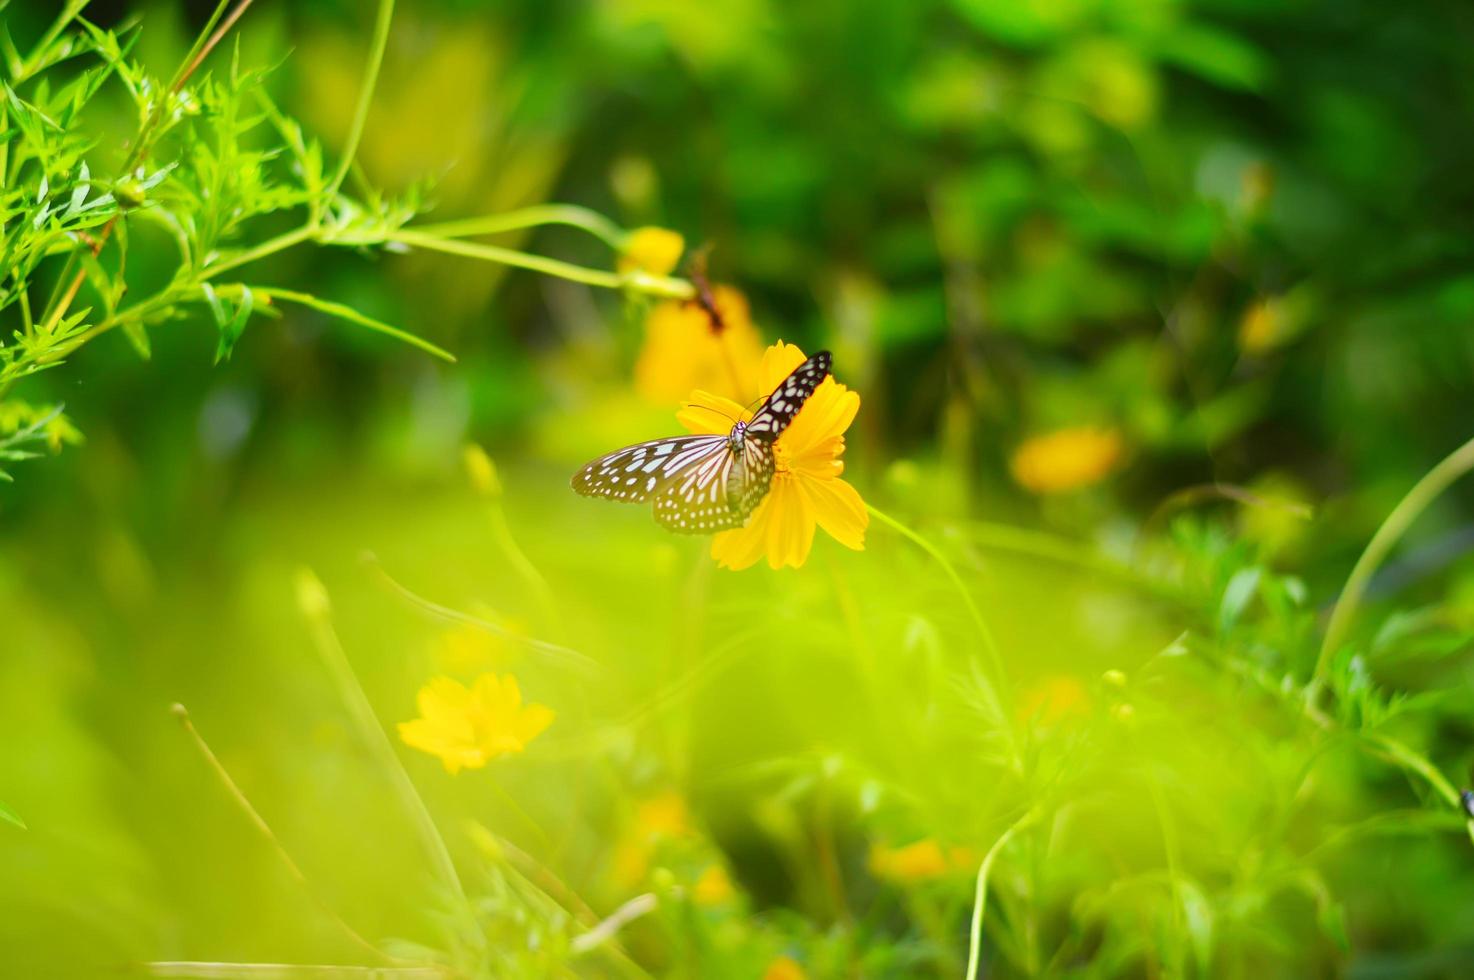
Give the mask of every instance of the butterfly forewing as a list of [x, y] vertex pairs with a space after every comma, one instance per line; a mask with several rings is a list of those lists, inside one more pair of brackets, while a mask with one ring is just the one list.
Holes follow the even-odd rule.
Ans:
[[829, 374], [833, 358], [828, 351], [820, 351], [809, 358], [798, 367], [771, 393], [747, 425], [746, 434], [748, 438], [770, 443], [787, 427], [806, 401]]
[[729, 455], [726, 435], [697, 435], [656, 440], [629, 446], [594, 460], [586, 465], [573, 477], [572, 486], [579, 494], [628, 502], [647, 501], [663, 486], [682, 475], [688, 468], [710, 457]]
[[656, 440], [630, 446], [592, 461], [575, 474], [571, 486], [581, 494], [629, 502], [652, 500], [655, 519], [662, 525], [679, 533], [703, 533], [741, 527], [769, 492], [775, 473], [774, 442], [830, 371], [830, 353], [822, 351], [805, 361], [772, 392], [744, 429], [735, 427], [731, 435], [697, 435]]

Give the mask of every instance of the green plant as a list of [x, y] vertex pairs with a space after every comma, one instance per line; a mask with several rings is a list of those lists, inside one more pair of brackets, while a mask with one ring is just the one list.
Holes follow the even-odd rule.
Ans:
[[[150, 75], [131, 55], [141, 27], [104, 31], [81, 16], [88, 0], [70, 0], [25, 56], [2, 34], [4, 101], [0, 111], [0, 316], [8, 319], [0, 346], [0, 463], [29, 459], [43, 442], [53, 449], [80, 438], [59, 405], [32, 406], [15, 398], [16, 388], [38, 373], [58, 368], [80, 347], [114, 330], [122, 332], [142, 359], [150, 356], [150, 330], [204, 310], [218, 329], [217, 361], [228, 357], [253, 317], [278, 316], [282, 305], [301, 305], [453, 361], [448, 352], [410, 332], [314, 293], [250, 279], [252, 263], [298, 245], [435, 250], [637, 294], [689, 299], [694, 291], [688, 282], [635, 269], [620, 272], [592, 269], [466, 238], [546, 224], [579, 226], [619, 251], [628, 234], [598, 214], [563, 204], [439, 224], [413, 224], [428, 206], [425, 186], [390, 195], [374, 188], [353, 164], [389, 34], [394, 2], [379, 2], [370, 50], [346, 145], [336, 158], [269, 98], [266, 71], [242, 67], [237, 44], [224, 71], [204, 67], [252, 3], [221, 1], [171, 79]], [[89, 165], [101, 142], [93, 114], [112, 86], [122, 93], [138, 121], [118, 172], [103, 177]], [[128, 279], [132, 228], [143, 222], [164, 230], [176, 249], [168, 282], [141, 294]]]

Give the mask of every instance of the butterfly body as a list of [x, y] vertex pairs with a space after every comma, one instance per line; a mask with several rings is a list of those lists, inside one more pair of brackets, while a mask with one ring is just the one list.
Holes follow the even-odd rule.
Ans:
[[769, 492], [776, 468], [773, 444], [829, 372], [831, 356], [821, 351], [801, 364], [768, 397], [750, 420], [737, 420], [727, 434], [681, 436], [635, 444], [589, 462], [572, 479], [572, 488], [580, 494], [626, 502], [652, 501], [656, 522], [677, 533], [702, 533], [741, 527]]

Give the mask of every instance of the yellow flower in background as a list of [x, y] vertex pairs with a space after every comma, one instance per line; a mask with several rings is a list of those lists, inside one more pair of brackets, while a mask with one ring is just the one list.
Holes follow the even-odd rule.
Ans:
[[622, 253], [618, 261], [617, 268], [620, 273], [642, 271], [654, 276], [667, 276], [674, 270], [685, 248], [684, 238], [678, 232], [658, 227], [648, 226], [632, 230], [625, 239]]
[[1021, 486], [1035, 493], [1048, 494], [1070, 491], [1098, 483], [1117, 467], [1123, 454], [1124, 446], [1120, 433], [1113, 428], [1075, 427], [1029, 438], [1014, 453], [1010, 463], [1011, 474]]
[[722, 325], [717, 327], [708, 313], [695, 301], [666, 300], [653, 308], [645, 321], [645, 339], [635, 366], [635, 386], [642, 396], [655, 404], [679, 404], [694, 387], [740, 401], [753, 397], [763, 356], [761, 339], [751, 320], [747, 300], [738, 290], [720, 284], [712, 288], [712, 299]]
[[702, 873], [692, 888], [692, 897], [697, 904], [705, 906], [715, 906], [725, 904], [735, 897], [736, 891], [725, 868], [719, 864], [711, 864]]
[[945, 850], [934, 838], [926, 838], [898, 848], [879, 842], [872, 843], [867, 862], [869, 869], [877, 878], [899, 884], [914, 883], [933, 880], [950, 874], [971, 873], [980, 859], [974, 849], [963, 847], [952, 847]]
[[[843, 471], [844, 434], [860, 409], [860, 397], [830, 377], [821, 383], [774, 444], [776, 469], [770, 491], [743, 527], [718, 533], [713, 540], [711, 554], [721, 565], [735, 570], [749, 567], [765, 556], [771, 568], [800, 567], [810, 554], [816, 524], [847, 547], [862, 551], [869, 517], [864, 501], [853, 487], [840, 478]], [[727, 434], [734, 419], [750, 420], [752, 413], [736, 402], [705, 391], [696, 391], [676, 417], [692, 433]], [[747, 395], [766, 396], [806, 359], [799, 347], [779, 341], [765, 352], [757, 382]]]
[[1089, 713], [1090, 698], [1086, 689], [1079, 679], [1071, 675], [1060, 674], [1043, 677], [1022, 693], [1017, 711], [1017, 718], [1023, 722], [1044, 725], [1052, 725], [1070, 718], [1083, 716]]
[[785, 955], [780, 955], [770, 962], [763, 975], [762, 980], [807, 980], [807, 975], [798, 962]]
[[621, 888], [634, 888], [644, 881], [657, 846], [661, 840], [691, 836], [694, 831], [686, 801], [681, 794], [673, 790], [664, 790], [640, 801], [635, 808], [632, 820], [615, 846], [612, 862], [612, 877]]
[[1266, 298], [1255, 302], [1246, 310], [1239, 324], [1238, 343], [1241, 350], [1251, 354], [1263, 353], [1278, 345], [1286, 333], [1281, 303], [1276, 298]]
[[519, 686], [512, 675], [483, 674], [470, 688], [449, 677], [436, 677], [419, 691], [417, 704], [421, 717], [398, 725], [400, 737], [409, 746], [439, 757], [449, 773], [455, 774], [463, 768], [480, 768], [499, 756], [520, 752], [553, 721], [553, 710], [541, 704], [523, 704]]

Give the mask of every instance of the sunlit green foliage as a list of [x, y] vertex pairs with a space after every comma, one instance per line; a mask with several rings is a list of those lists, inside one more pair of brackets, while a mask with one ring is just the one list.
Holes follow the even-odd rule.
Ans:
[[[1436, 5], [1323, 7], [1244, 2], [547, 3], [141, 5], [138, 13], [13, 2], [0, 8], [0, 481], [0, 564], [0, 974], [341, 977], [340, 965], [396, 977], [820, 978], [1462, 976], [1474, 948], [1474, 829], [1468, 808], [1474, 579], [1469, 553], [1470, 201], [1458, 175], [1474, 148], [1468, 25]], [[700, 305], [654, 307], [677, 327], [658, 352], [643, 321], [653, 301], [694, 297], [704, 265], [752, 300], [738, 331], [748, 357], [780, 339], [836, 352], [836, 378], [861, 396], [842, 462], [870, 518], [861, 552], [821, 536], [794, 569], [721, 569], [705, 541], [665, 535], [644, 512], [574, 498], [566, 477], [594, 453], [676, 431], [680, 398], [642, 383], [639, 364], [672, 376], [697, 359], [678, 328], [710, 322]], [[454, 365], [325, 325], [341, 320], [460, 358]]]

